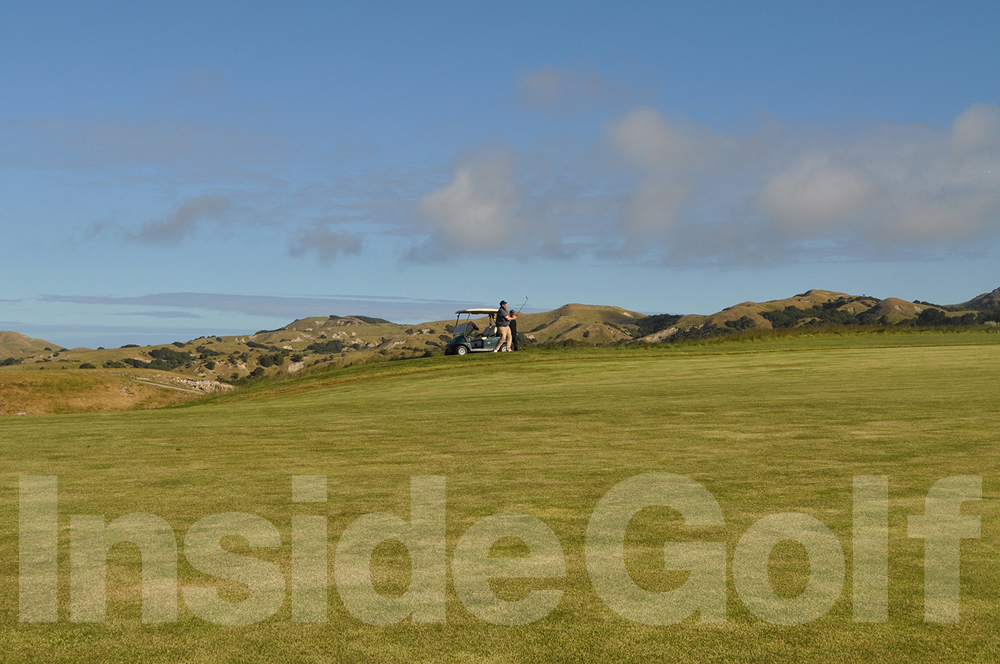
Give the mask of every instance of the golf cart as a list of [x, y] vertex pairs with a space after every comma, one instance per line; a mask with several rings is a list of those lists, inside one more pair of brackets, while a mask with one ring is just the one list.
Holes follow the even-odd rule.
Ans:
[[[453, 337], [445, 349], [445, 355], [463, 355], [473, 352], [492, 352], [498, 345], [500, 337], [495, 324], [497, 308], [470, 308], [457, 311], [456, 323], [453, 330]], [[488, 320], [478, 321], [486, 325], [481, 331], [477, 323], [472, 320], [473, 316], [488, 316]]]

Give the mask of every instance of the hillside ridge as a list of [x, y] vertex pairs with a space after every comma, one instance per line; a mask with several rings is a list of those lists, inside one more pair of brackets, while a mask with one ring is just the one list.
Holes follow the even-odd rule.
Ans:
[[[189, 341], [141, 347], [130, 343], [116, 349], [65, 348], [15, 332], [0, 332], [0, 365], [7, 369], [80, 369], [157, 374], [153, 380], [178, 388], [204, 392], [218, 391], [266, 377], [289, 375], [317, 368], [441, 354], [451, 337], [454, 318], [405, 326], [379, 317], [330, 315], [298, 318], [280, 328], [233, 336], [203, 336]], [[666, 343], [723, 336], [744, 331], [816, 326], [895, 326], [1000, 325], [1000, 288], [957, 305], [936, 305], [927, 302], [849, 294], [833, 290], [813, 289], [785, 298], [761, 302], [743, 301], [711, 314], [663, 314], [647, 315], [616, 306], [569, 303], [550, 311], [521, 313], [517, 325], [523, 347], [578, 346]]]

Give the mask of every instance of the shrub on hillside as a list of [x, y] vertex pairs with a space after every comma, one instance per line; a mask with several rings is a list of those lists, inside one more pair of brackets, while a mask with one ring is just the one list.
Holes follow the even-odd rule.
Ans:
[[747, 316], [742, 316], [736, 320], [725, 321], [725, 327], [738, 330], [743, 330], [752, 328], [756, 326], [754, 320]]
[[[762, 312], [761, 316], [770, 321], [773, 327], [778, 329], [795, 327], [805, 320], [810, 319], [804, 324], [813, 325], [857, 325], [862, 323], [858, 316], [840, 308], [849, 302], [846, 298], [839, 298], [836, 300], [830, 301], [804, 309], [789, 305], [782, 310]], [[872, 319], [870, 314], [865, 320]]]
[[927, 308], [920, 312], [914, 322], [915, 325], [929, 327], [952, 326], [964, 326], [971, 325], [977, 322], [977, 315], [973, 313], [968, 313], [961, 316], [947, 316], [943, 310]]
[[386, 324], [391, 324], [391, 321], [384, 319], [371, 317], [360, 315], [352, 316], [352, 317], [365, 323], [373, 325]]
[[82, 369], [95, 369], [97, 368], [94, 364], [87, 362], [81, 364], [79, 368]]
[[258, 365], [262, 367], [281, 366], [284, 362], [285, 357], [282, 353], [278, 352], [276, 353], [263, 355], [258, 358]]
[[941, 310], [928, 308], [919, 313], [916, 320], [916, 324], [922, 326], [942, 326], [951, 324], [948, 316]]
[[[681, 315], [671, 314], [659, 314], [650, 316], [640, 319], [637, 323], [637, 328], [636, 337], [643, 337], [669, 328], [679, 321], [682, 317]], [[542, 328], [536, 328], [533, 332]]]
[[320, 342], [315, 342], [307, 346], [306, 349], [321, 354], [340, 353], [343, 349], [344, 345], [342, 341], [337, 339]]
[[176, 351], [167, 347], [163, 347], [152, 350], [149, 354], [153, 359], [148, 362], [138, 359], [129, 358], [122, 360], [129, 365], [138, 368], [147, 368], [165, 371], [169, 371], [186, 364], [190, 362], [194, 359], [190, 353], [184, 352]]
[[156, 360], [159, 360], [166, 364], [174, 366], [179, 366], [194, 359], [189, 352], [184, 352], [176, 351], [166, 347], [150, 350], [150, 356]]

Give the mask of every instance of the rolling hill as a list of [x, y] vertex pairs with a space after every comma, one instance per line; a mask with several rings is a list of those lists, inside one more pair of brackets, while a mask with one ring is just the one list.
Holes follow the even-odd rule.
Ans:
[[61, 346], [39, 339], [35, 339], [13, 331], [0, 331], [0, 360], [11, 358], [27, 358], [40, 354], [60, 350]]
[[[318, 369], [441, 354], [450, 339], [454, 320], [444, 320], [404, 326], [381, 318], [331, 315], [298, 319], [281, 328], [236, 336], [203, 336], [189, 341], [145, 347], [129, 344], [117, 349], [64, 348], [14, 332], [0, 332], [0, 387], [10, 396], [15, 374], [53, 368], [88, 376], [76, 384], [91, 395], [95, 409], [148, 407], [180, 399], [120, 398], [130, 387], [156, 385], [196, 395], [232, 389], [266, 377], [286, 377]], [[647, 315], [613, 306], [568, 304], [551, 311], [521, 314], [518, 326], [523, 347], [601, 346], [669, 343], [800, 327], [1000, 325], [1000, 288], [958, 305], [940, 305], [814, 289], [783, 299], [761, 302], [741, 302], [712, 314]], [[55, 412], [69, 407], [50, 397], [41, 400], [48, 404], [40, 409], [26, 397], [0, 410], [0, 414], [27, 412]], [[88, 409], [82, 401], [71, 409]], [[104, 392], [116, 392], [112, 399]]]
[[911, 302], [893, 297], [882, 299], [866, 295], [857, 296], [839, 292], [815, 289], [783, 299], [763, 302], [743, 302], [709, 315], [683, 315], [676, 321], [642, 337], [641, 341], [651, 343], [724, 334], [747, 329], [769, 329], [812, 326], [832, 326], [855, 325], [880, 326], [971, 324], [978, 323], [995, 324], [999, 309], [993, 308], [1000, 299], [1000, 288], [961, 305], [936, 305], [923, 301]]

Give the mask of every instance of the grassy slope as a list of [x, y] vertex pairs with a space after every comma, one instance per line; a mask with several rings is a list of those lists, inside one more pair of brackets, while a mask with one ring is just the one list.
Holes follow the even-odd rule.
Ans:
[[[680, 657], [689, 661], [992, 661], [999, 648], [998, 475], [996, 366], [1000, 360], [1000, 334], [805, 336], [655, 349], [570, 351], [475, 358], [433, 358], [355, 368], [217, 397], [189, 407], [125, 413], [6, 419], [0, 427], [0, 454], [5, 459], [0, 509], [0, 652], [6, 661], [365, 661], [655, 661]], [[556, 587], [566, 591], [557, 610], [540, 623], [522, 627], [489, 626], [477, 620], [450, 594], [445, 625], [366, 626], [347, 615], [331, 583], [329, 624], [291, 624], [287, 603], [272, 621], [243, 629], [205, 625], [182, 608], [180, 623], [145, 627], [138, 618], [138, 556], [131, 547], [115, 547], [111, 557], [107, 624], [71, 625], [68, 621], [68, 515], [149, 512], [166, 517], [180, 537], [197, 518], [223, 511], [249, 511], [268, 518], [282, 531], [287, 546], [278, 551], [256, 549], [253, 554], [287, 566], [291, 514], [328, 514], [331, 545], [354, 518], [371, 511], [408, 515], [408, 478], [424, 473], [448, 477], [448, 558], [457, 539], [477, 518], [504, 511], [533, 514], [554, 529], [567, 556], [566, 581], [499, 581], [498, 592], [523, 593], [527, 588]], [[618, 481], [652, 470], [679, 473], [704, 484], [719, 501], [727, 523], [722, 529], [685, 529], [664, 509], [640, 514], [630, 531], [630, 572], [645, 587], [660, 591], [681, 580], [657, 568], [665, 539], [727, 540], [730, 553], [745, 528], [764, 516], [793, 510], [813, 515], [833, 529], [848, 557], [846, 590], [828, 615], [798, 628], [770, 626], [749, 615], [729, 582], [728, 621], [714, 626], [695, 622], [648, 628], [617, 618], [593, 593], [584, 566], [583, 537], [593, 505]], [[906, 537], [906, 515], [923, 513], [923, 498], [933, 481], [958, 473], [984, 476], [984, 501], [966, 504], [963, 512], [982, 515], [982, 538], [962, 542], [962, 621], [955, 626], [922, 623], [922, 542]], [[55, 625], [17, 625], [16, 490], [18, 474], [57, 474], [60, 484], [62, 622]], [[871, 625], [853, 624], [850, 604], [851, 481], [858, 473], [890, 476], [890, 623]], [[797, 548], [779, 546], [772, 557], [772, 580], [784, 593], [801, 589], [806, 565]], [[296, 473], [328, 475], [330, 499], [326, 505], [292, 505], [289, 478]], [[386, 590], [401, 590], [405, 575], [391, 565], [400, 550], [386, 546], [375, 566]], [[240, 590], [182, 566], [182, 585], [217, 583], [236, 598]]]
[[0, 359], [5, 359], [9, 357], [18, 358], [26, 357], [46, 353], [45, 348], [59, 350], [60, 346], [48, 342], [40, 339], [31, 338], [17, 332], [7, 331], [0, 331]]
[[165, 373], [146, 370], [131, 371], [128, 375], [120, 371], [102, 370], [66, 370], [38, 371], [16, 366], [0, 369], [0, 416], [64, 413], [102, 412], [162, 407], [200, 398], [201, 394], [154, 386], [134, 380], [163, 381]]

